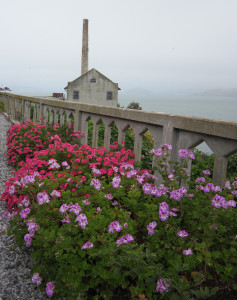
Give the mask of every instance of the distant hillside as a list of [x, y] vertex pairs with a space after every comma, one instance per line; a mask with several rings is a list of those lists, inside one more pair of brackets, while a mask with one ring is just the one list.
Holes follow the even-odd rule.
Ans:
[[199, 93], [195, 94], [197, 95], [204, 96], [216, 96], [233, 97], [237, 97], [237, 88], [224, 89], [220, 89], [216, 88], [218, 89], [209, 89], [203, 92]]

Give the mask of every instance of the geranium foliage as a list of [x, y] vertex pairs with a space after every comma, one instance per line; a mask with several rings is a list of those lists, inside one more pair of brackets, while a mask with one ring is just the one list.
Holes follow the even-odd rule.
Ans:
[[227, 182], [224, 189], [214, 185], [209, 178], [209, 173], [206, 169], [203, 176], [196, 179], [195, 189], [189, 191], [184, 182], [188, 179], [186, 167], [189, 159], [194, 159], [193, 153], [181, 148], [179, 153], [180, 162], [169, 161], [171, 145], [162, 145], [160, 149], [155, 149], [150, 152], [155, 156], [157, 178], [151, 170], [135, 170], [134, 165], [134, 154], [116, 143], [112, 144], [108, 150], [103, 148], [95, 149], [87, 145], [78, 146], [65, 142], [57, 135], [51, 138], [47, 148], [34, 152], [34, 157], [28, 157], [21, 167], [6, 184], [6, 189], [1, 200], [7, 201], [9, 210], [4, 214], [10, 221], [9, 233], [14, 234], [19, 246], [32, 248], [32, 256], [36, 263], [32, 272], [32, 282], [45, 290], [49, 296], [65, 296], [69, 299], [77, 299], [78, 293], [82, 299], [158, 299], [162, 297], [173, 299], [207, 298], [215, 294], [219, 296], [235, 295], [237, 272], [237, 215], [235, 202], [237, 182]]

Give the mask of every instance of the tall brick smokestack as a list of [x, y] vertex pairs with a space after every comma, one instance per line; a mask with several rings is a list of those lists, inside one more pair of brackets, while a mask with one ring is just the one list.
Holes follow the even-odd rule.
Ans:
[[81, 66], [81, 75], [82, 75], [88, 71], [88, 50], [89, 52], [88, 45], [88, 19], [83, 19], [83, 28], [82, 45], [82, 49]]

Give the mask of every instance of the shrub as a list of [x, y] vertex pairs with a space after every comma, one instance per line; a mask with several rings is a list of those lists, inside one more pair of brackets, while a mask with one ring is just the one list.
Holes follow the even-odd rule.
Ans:
[[[194, 153], [196, 157], [192, 164], [191, 176], [191, 180], [195, 180], [197, 177], [202, 176], [202, 171], [205, 169], [209, 169], [211, 173], [212, 174], [213, 174], [214, 160], [214, 154], [210, 155], [196, 149], [195, 148]], [[237, 176], [237, 153], [233, 154], [234, 155], [229, 156], [228, 160], [227, 173], [226, 175], [228, 180], [234, 181], [234, 180]]]
[[0, 113], [5, 111], [4, 107], [4, 103], [0, 100]]
[[9, 232], [14, 234], [18, 243], [33, 248], [32, 256], [36, 263], [33, 272], [33, 281], [46, 289], [48, 294], [63, 295], [70, 299], [76, 299], [79, 292], [84, 299], [127, 299], [131, 298], [150, 299], [157, 299], [164, 294], [166, 299], [184, 299], [194, 297], [209, 297], [216, 294], [219, 298], [223, 295], [230, 298], [234, 295], [236, 287], [237, 264], [237, 216], [235, 199], [237, 182], [226, 184], [226, 188], [222, 190], [211, 183], [207, 172], [197, 179], [195, 190], [189, 191], [179, 185], [187, 178], [186, 169], [188, 159], [194, 158], [192, 153], [182, 149], [179, 154], [181, 162], [170, 162], [169, 157], [172, 146], [164, 145], [159, 149], [151, 151], [157, 161], [157, 168], [163, 179], [156, 188], [154, 184], [155, 177], [148, 171], [138, 171], [134, 169], [133, 153], [114, 143], [108, 151], [102, 148], [94, 149], [86, 145], [80, 146], [60, 142], [56, 137], [48, 149], [36, 152], [34, 158], [28, 158], [20, 170], [7, 183], [7, 187], [1, 200], [6, 200], [10, 211], [5, 215], [12, 219]]
[[7, 147], [7, 151], [8, 163], [15, 168], [19, 168], [27, 158], [33, 157], [35, 151], [41, 150], [47, 148], [51, 142], [51, 138], [56, 134], [66, 142], [70, 142], [71, 144], [78, 143], [81, 136], [83, 136], [83, 133], [74, 131], [71, 125], [67, 124], [61, 125], [57, 124], [53, 125], [49, 123], [36, 124], [31, 121], [26, 121], [26, 125], [22, 123], [11, 126], [8, 132]]

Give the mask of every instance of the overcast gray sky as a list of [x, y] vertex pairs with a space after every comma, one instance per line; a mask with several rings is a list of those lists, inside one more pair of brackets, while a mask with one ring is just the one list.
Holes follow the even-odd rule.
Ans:
[[29, 95], [47, 95], [53, 92], [62, 92], [67, 83], [80, 76], [81, 62], [82, 25], [85, 18], [89, 19], [89, 69], [95, 68], [113, 81], [118, 83], [122, 90], [127, 90], [138, 87], [153, 91], [202, 89], [213, 88], [237, 88], [237, 0], [83, 0], [0, 0], [0, 33], [0, 86], [4, 84], [10, 87], [14, 93]]

